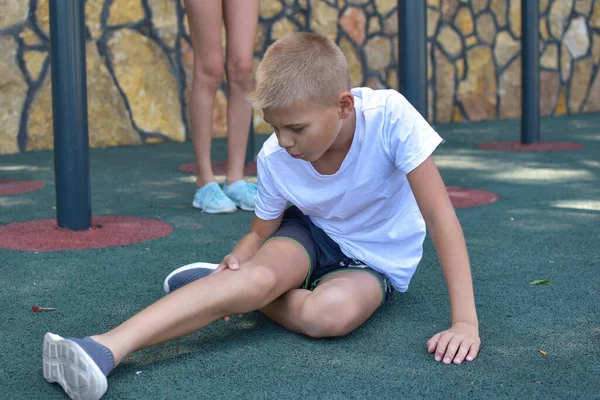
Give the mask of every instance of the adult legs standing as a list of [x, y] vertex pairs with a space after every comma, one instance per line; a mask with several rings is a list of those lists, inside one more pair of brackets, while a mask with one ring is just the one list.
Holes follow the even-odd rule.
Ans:
[[[203, 2], [196, 0], [187, 0], [185, 2], [194, 52], [194, 74], [190, 102], [191, 137], [194, 147], [198, 172], [196, 181], [198, 188], [194, 200], [194, 206], [210, 213], [232, 212], [236, 210], [236, 206], [245, 210], [254, 210], [256, 185], [244, 181], [244, 165], [252, 108], [245, 96], [252, 85], [254, 40], [258, 23], [258, 0], [230, 0]], [[212, 117], [216, 93], [222, 81], [225, 70], [228, 78], [228, 150], [227, 181], [222, 190], [216, 183], [211, 163]], [[227, 32], [226, 68], [224, 68], [221, 32], [223, 21]]]
[[243, 179], [244, 163], [252, 112], [251, 105], [248, 101], [246, 96], [253, 84], [254, 44], [258, 22], [259, 0], [225, 0], [223, 4], [224, 18], [227, 33], [226, 56], [226, 68], [228, 87], [228, 104], [227, 115], [228, 137], [228, 150], [227, 183], [230, 184]]
[[196, 162], [198, 169], [197, 186], [201, 187], [215, 180], [212, 169], [210, 152], [213, 127], [212, 119], [215, 97], [224, 75], [223, 53], [221, 43], [221, 32], [223, 12], [221, 1], [212, 1], [186, 0], [185, 4], [190, 30], [190, 34], [194, 51], [194, 61], [193, 80], [189, 105], [190, 109], [191, 136], [196, 156]]

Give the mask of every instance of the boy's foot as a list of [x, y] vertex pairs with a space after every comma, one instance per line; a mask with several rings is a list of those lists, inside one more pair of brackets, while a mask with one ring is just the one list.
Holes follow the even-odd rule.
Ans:
[[163, 284], [163, 288], [166, 293], [169, 293], [179, 288], [205, 276], [213, 272], [219, 265], [209, 263], [199, 262], [197, 263], [189, 264], [176, 269], [166, 277]]
[[224, 192], [216, 182], [211, 182], [198, 189], [197, 190], [194, 197], [193, 206], [207, 213], [232, 213], [237, 210], [236, 206]]
[[248, 211], [254, 211], [255, 207], [255, 200], [257, 189], [257, 184], [247, 182], [243, 180], [239, 180], [228, 186], [227, 183], [224, 184], [223, 189], [224, 193], [228, 196], [235, 205], [243, 210]]
[[43, 349], [43, 374], [46, 381], [59, 383], [62, 388], [71, 399], [88, 400], [95, 400], [100, 399], [107, 389], [107, 381], [106, 376], [114, 366], [114, 358], [110, 350], [89, 338], [80, 339], [74, 338], [65, 339], [49, 332], [44, 336]]

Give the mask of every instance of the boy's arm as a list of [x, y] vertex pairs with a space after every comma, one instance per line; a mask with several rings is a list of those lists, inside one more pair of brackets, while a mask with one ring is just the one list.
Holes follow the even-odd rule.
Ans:
[[435, 351], [435, 360], [439, 361], [460, 363], [464, 360], [470, 361], [475, 358], [479, 350], [480, 343], [470, 267], [464, 236], [441, 177], [431, 157], [430, 157], [407, 175], [408, 180], [420, 210], [424, 218], [438, 254], [443, 273], [447, 284], [451, 310], [452, 324], [451, 328], [432, 337], [427, 343], [429, 352]]
[[280, 225], [284, 214], [273, 220], [263, 220], [255, 215], [250, 229], [249, 233], [242, 238], [236, 245], [230, 254], [226, 255], [217, 270], [219, 271], [225, 268], [229, 268], [235, 270], [239, 268], [239, 264], [252, 258], [264, 243], [276, 232]]

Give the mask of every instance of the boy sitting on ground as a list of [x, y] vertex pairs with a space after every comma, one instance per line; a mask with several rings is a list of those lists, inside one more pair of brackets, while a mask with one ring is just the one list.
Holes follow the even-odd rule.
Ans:
[[400, 94], [393, 90], [350, 89], [348, 66], [341, 50], [331, 40], [309, 33], [294, 33], [279, 39], [267, 51], [257, 71], [256, 82], [251, 98], [275, 132], [265, 143], [258, 157], [258, 186], [255, 215], [250, 231], [222, 261], [216, 271], [195, 267], [176, 270], [165, 282], [165, 289], [169, 294], [109, 332], [91, 337], [65, 339], [47, 332], [44, 341], [44, 377], [51, 382], [58, 382], [69, 396], [98, 400], [106, 390], [108, 373], [131, 352], [189, 334], [221, 318], [257, 310], [288, 329], [316, 338], [346, 335], [361, 325], [383, 304], [393, 291], [405, 292], [420, 260], [427, 225], [436, 248], [448, 288], [452, 318], [451, 327], [428, 340], [427, 347], [436, 360], [447, 364], [473, 360], [477, 355], [480, 343], [469, 262], [463, 234], [438, 171], [430, 156], [442, 139]]

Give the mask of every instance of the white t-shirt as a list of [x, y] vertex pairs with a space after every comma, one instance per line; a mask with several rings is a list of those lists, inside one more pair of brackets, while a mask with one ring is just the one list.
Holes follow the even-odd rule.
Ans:
[[355, 99], [356, 127], [351, 147], [339, 170], [334, 175], [322, 175], [315, 170], [311, 163], [293, 158], [280, 146], [274, 133], [265, 143], [258, 156], [258, 188], [255, 214], [264, 221], [278, 218], [290, 203], [296, 206], [337, 243], [346, 256], [360, 260], [372, 268], [387, 276], [398, 291], [405, 292], [421, 258], [426, 226], [415, 200], [406, 175], [429, 157], [442, 139], [402, 95], [394, 90], [374, 90], [367, 88], [357, 88], [352, 90]]

